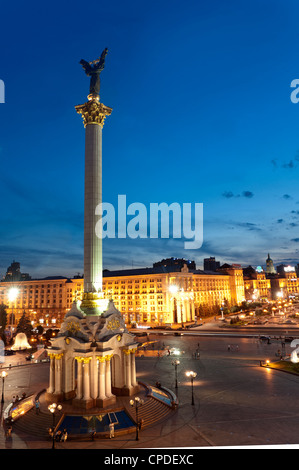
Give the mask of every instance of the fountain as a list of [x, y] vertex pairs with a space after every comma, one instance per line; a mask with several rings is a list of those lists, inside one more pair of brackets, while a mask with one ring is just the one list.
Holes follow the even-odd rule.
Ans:
[[31, 347], [27, 340], [27, 337], [25, 333], [18, 333], [15, 338], [14, 345], [10, 348], [13, 350], [25, 350], [30, 348], [31, 350]]

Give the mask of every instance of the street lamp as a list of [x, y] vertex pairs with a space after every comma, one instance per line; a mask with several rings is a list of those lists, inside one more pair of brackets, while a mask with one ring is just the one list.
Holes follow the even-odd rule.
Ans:
[[173, 362], [172, 360], [172, 365], [174, 365], [175, 369], [175, 388], [178, 388], [177, 375], [177, 367], [180, 363], [180, 361], [178, 360], [174, 360]]
[[2, 396], [1, 403], [4, 403], [4, 383], [5, 379], [7, 376], [8, 375], [6, 371], [2, 371], [1, 375], [2, 379]]
[[16, 287], [12, 287], [9, 289], [8, 296], [9, 301], [11, 304], [11, 324], [11, 328], [14, 323], [14, 303], [16, 300], [19, 293], [19, 289]]
[[130, 404], [133, 408], [135, 405], [136, 419], [136, 440], [139, 440], [139, 426], [138, 411], [139, 407], [143, 405], [144, 401], [137, 396], [137, 397], [133, 398], [135, 399], [130, 400]]
[[191, 404], [194, 405], [194, 400], [193, 385], [193, 381], [194, 379], [197, 375], [197, 373], [193, 371], [190, 371], [186, 372], [186, 374], [187, 377], [190, 377], [191, 381], [192, 395], [192, 400]]
[[49, 411], [52, 413], [53, 421], [53, 430], [52, 445], [52, 449], [55, 449], [55, 432], [54, 434], [55, 426], [55, 415], [56, 411], [60, 411], [62, 408], [62, 406], [60, 405], [55, 404], [57, 403], [53, 403], [48, 406]]

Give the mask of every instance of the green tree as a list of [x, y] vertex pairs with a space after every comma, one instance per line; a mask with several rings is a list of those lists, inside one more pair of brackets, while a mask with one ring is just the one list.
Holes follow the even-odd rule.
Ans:
[[3, 336], [5, 328], [6, 328], [7, 322], [7, 311], [6, 313], [7, 306], [2, 303], [1, 305], [0, 303], [0, 334]]
[[16, 328], [16, 334], [21, 333], [25, 333], [27, 337], [30, 337], [32, 333], [32, 326], [29, 319], [26, 315], [26, 312], [24, 311], [20, 319]]

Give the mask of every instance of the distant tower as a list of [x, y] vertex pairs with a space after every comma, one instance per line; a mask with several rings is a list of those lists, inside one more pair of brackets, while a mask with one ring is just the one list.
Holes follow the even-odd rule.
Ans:
[[273, 261], [270, 257], [269, 252], [268, 254], [268, 258], [266, 260], [266, 274], [276, 274], [276, 271], [274, 267]]

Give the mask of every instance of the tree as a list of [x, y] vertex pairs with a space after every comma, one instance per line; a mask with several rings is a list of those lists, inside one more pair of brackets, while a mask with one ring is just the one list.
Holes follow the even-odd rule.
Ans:
[[29, 319], [26, 315], [26, 312], [24, 311], [18, 323], [16, 330], [16, 334], [21, 333], [25, 333], [27, 337], [30, 337], [32, 333], [32, 326]]
[[6, 313], [7, 306], [2, 303], [0, 306], [0, 334], [3, 335], [7, 324], [7, 311]]

